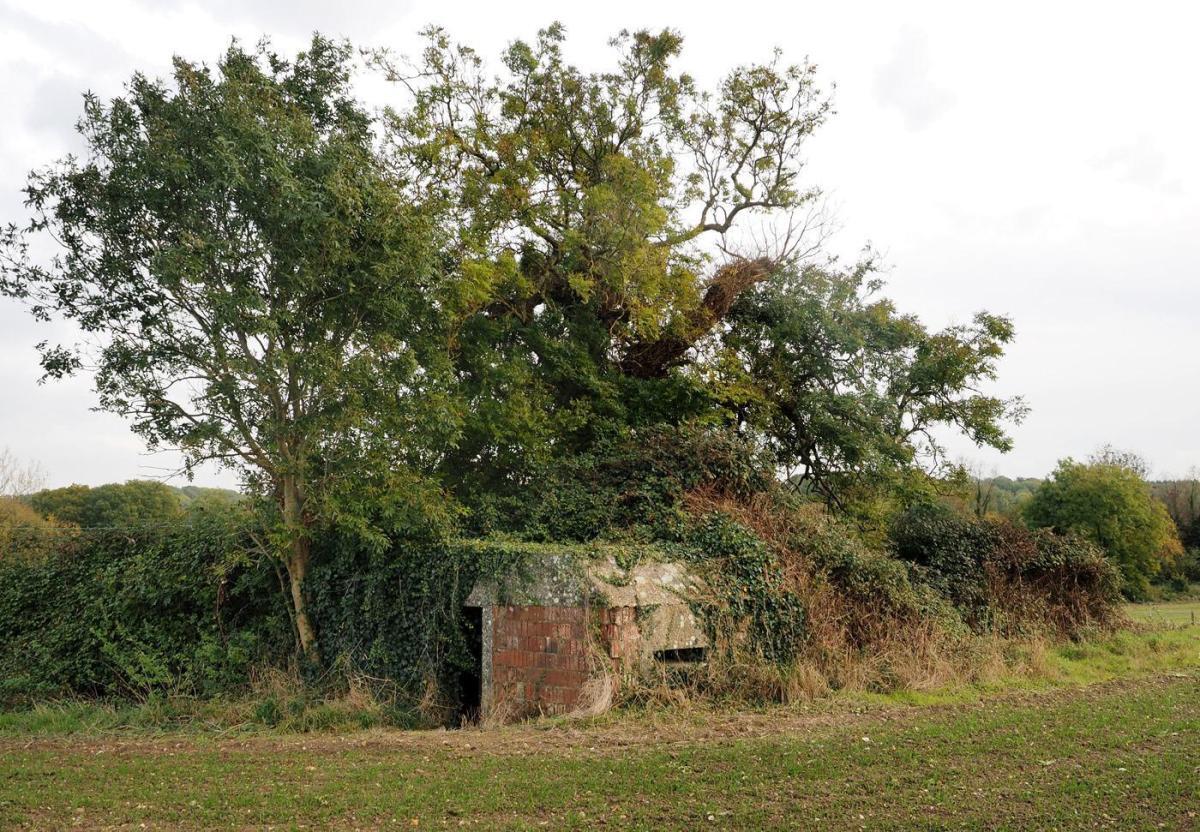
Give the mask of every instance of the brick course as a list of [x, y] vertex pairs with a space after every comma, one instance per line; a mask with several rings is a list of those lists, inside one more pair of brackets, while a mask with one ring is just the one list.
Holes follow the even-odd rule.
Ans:
[[493, 608], [492, 694], [496, 706], [502, 710], [519, 713], [564, 713], [574, 709], [589, 675], [587, 611], [584, 607], [505, 606]]
[[632, 607], [615, 607], [600, 609], [599, 619], [601, 639], [609, 656], [617, 667], [627, 669], [634, 661], [638, 654], [640, 635], [636, 618], [636, 609]]
[[593, 634], [599, 637], [599, 647], [609, 658], [615, 681], [637, 661], [640, 638], [635, 609], [631, 607], [601, 608], [534, 606], [498, 606], [492, 608], [492, 641], [491, 680], [492, 707], [511, 716], [566, 713], [578, 707], [584, 686], [594, 670], [592, 644]]

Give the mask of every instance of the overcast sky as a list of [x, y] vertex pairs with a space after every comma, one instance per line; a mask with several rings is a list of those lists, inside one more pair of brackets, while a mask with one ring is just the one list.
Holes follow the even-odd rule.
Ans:
[[[435, 22], [488, 55], [557, 18], [567, 26], [569, 55], [586, 68], [602, 66], [608, 37], [623, 28], [676, 28], [686, 36], [682, 67], [709, 84], [737, 63], [766, 59], [773, 48], [818, 63], [825, 85], [836, 83], [836, 115], [810, 144], [808, 178], [830, 192], [842, 228], [832, 246], [850, 257], [867, 241], [886, 254], [890, 296], [935, 326], [964, 321], [980, 309], [1009, 314], [1017, 323], [1017, 342], [1003, 362], [998, 392], [1025, 396], [1033, 412], [1014, 432], [1017, 447], [1006, 456], [952, 442], [955, 453], [1005, 475], [1042, 476], [1064, 455], [1082, 457], [1104, 442], [1140, 451], [1160, 476], [1181, 474], [1200, 462], [1200, 154], [1198, 97], [1200, 13], [1190, 3], [894, 3], [786, 3], [608, 2], [603, 4], [226, 0], [211, 3], [137, 0], [0, 0], [0, 222], [24, 220], [20, 191], [26, 172], [78, 146], [72, 130], [84, 89], [111, 97], [134, 70], [166, 75], [172, 54], [212, 62], [234, 36], [251, 43], [268, 34], [282, 51], [301, 47], [313, 29], [350, 37], [357, 44], [413, 51], [416, 30]], [[52, 486], [159, 476], [177, 466], [170, 454], [149, 455], [119, 418], [94, 412], [89, 378], [39, 386], [35, 342], [64, 334], [51, 326], [33, 324], [18, 303], [0, 298], [0, 447], [42, 464]], [[388, 94], [374, 78], [361, 80], [363, 98], [377, 104]], [[205, 470], [197, 483], [233, 485], [231, 474]]]

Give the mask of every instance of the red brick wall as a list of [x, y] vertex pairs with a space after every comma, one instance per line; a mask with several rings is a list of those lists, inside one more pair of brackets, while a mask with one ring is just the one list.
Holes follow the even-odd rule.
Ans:
[[[579, 703], [582, 690], [592, 671], [591, 638], [587, 609], [581, 607], [508, 606], [493, 608], [492, 673], [493, 708], [506, 715], [516, 717], [538, 713], [559, 714], [574, 710]], [[634, 607], [598, 608], [594, 611], [601, 648], [609, 656], [613, 670], [618, 672], [612, 682], [619, 683], [619, 672], [630, 667], [637, 659], [640, 635]]]
[[599, 615], [600, 631], [601, 640], [614, 665], [618, 667], [627, 667], [633, 663], [638, 654], [640, 634], [636, 621], [636, 609], [632, 607], [601, 608]]
[[586, 610], [582, 607], [493, 607], [492, 682], [493, 707], [502, 712], [518, 715], [529, 713], [565, 713], [574, 709], [579, 701], [581, 690], [589, 675], [589, 649]]

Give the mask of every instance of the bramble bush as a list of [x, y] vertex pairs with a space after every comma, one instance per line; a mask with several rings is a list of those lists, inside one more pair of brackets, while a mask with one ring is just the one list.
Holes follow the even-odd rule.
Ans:
[[788, 662], [803, 648], [807, 639], [806, 610], [803, 598], [788, 584], [775, 552], [751, 530], [724, 513], [712, 512], [689, 523], [675, 552], [683, 560], [693, 563], [707, 582], [713, 595], [698, 605], [712, 644], [751, 652], [770, 663]]
[[[462, 603], [480, 577], [497, 576], [552, 551], [618, 544], [634, 558], [646, 542], [662, 554], [689, 562], [710, 590], [695, 603], [724, 662], [711, 667], [777, 668], [783, 681], [796, 667], [832, 686], [920, 676], [952, 662], [954, 646], [968, 633], [1075, 635], [1114, 619], [1121, 577], [1096, 546], [1079, 538], [973, 518], [924, 504], [901, 513], [889, 527], [886, 546], [804, 494], [791, 493], [737, 433], [705, 425], [635, 430], [589, 454], [573, 456], [490, 504], [476, 504], [464, 525], [478, 536], [464, 539], [454, 525], [393, 516], [387, 535], [323, 528], [314, 534], [308, 594], [327, 664], [308, 677], [311, 695], [348, 690], [363, 680], [389, 704], [435, 719], [452, 719], [462, 677], [472, 662]], [[295, 667], [298, 653], [282, 577], [271, 559], [254, 556], [254, 522], [248, 507], [216, 504], [187, 510], [177, 523], [101, 531], [54, 526], [26, 556], [0, 561], [0, 698], [11, 703], [64, 693], [142, 698], [168, 691], [204, 696], [248, 691], [253, 672]]]
[[1030, 530], [1006, 520], [980, 520], [957, 514], [942, 506], [921, 505], [899, 515], [890, 533], [896, 556], [921, 568], [932, 586], [958, 609], [964, 620], [974, 631], [1018, 634], [1047, 627], [1062, 635], [1075, 636], [1086, 625], [1110, 623], [1120, 597], [1121, 575], [1096, 545], [1076, 535], [1062, 535], [1046, 530]]

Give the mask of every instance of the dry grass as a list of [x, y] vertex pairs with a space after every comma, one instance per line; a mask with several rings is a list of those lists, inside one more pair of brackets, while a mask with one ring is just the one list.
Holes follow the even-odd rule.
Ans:
[[709, 651], [708, 662], [685, 670], [659, 669], [657, 673], [621, 686], [621, 702], [655, 706], [679, 706], [690, 701], [707, 700], [756, 703], [789, 703], [811, 701], [835, 691], [874, 693], [939, 690], [965, 685], [989, 685], [1014, 677], [1044, 678], [1048, 671], [1046, 660], [1048, 639], [1059, 640], [1064, 632], [1085, 632], [1084, 622], [1100, 622], [1099, 633], [1117, 621], [1090, 608], [1048, 603], [1045, 588], [1009, 580], [999, 572], [990, 575], [992, 593], [1008, 616], [999, 634], [977, 635], [952, 630], [941, 622], [917, 616], [891, 617], [840, 592], [804, 554], [791, 545], [830, 521], [817, 506], [780, 511], [770, 494], [739, 501], [718, 493], [701, 491], [689, 495], [687, 508], [697, 516], [719, 511], [751, 530], [772, 548], [782, 568], [785, 588], [802, 598], [806, 610], [807, 640], [793, 661], [782, 666], [761, 660], [750, 651], [734, 626], [715, 628], [727, 635]]
[[811, 699], [832, 690], [887, 691], [902, 688], [920, 690], [942, 687], [962, 679], [965, 671], [963, 641], [926, 620], [888, 618], [844, 596], [804, 555], [794, 549], [790, 542], [809, 533], [815, 525], [824, 522], [818, 508], [780, 511], [768, 494], [740, 501], [702, 491], [689, 495], [688, 510], [698, 515], [719, 511], [751, 530], [772, 548], [782, 568], [785, 587], [802, 599], [806, 612], [807, 640], [794, 662], [781, 667], [757, 660], [734, 644], [717, 645], [705, 671], [692, 687], [694, 695], [705, 692], [726, 698], [781, 702]]

